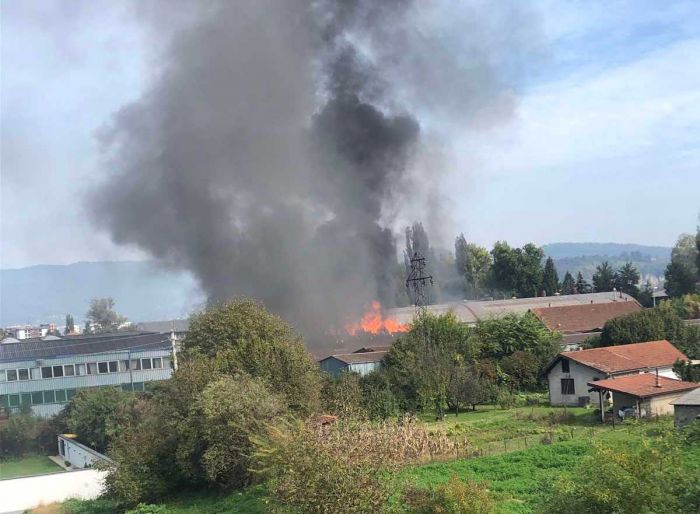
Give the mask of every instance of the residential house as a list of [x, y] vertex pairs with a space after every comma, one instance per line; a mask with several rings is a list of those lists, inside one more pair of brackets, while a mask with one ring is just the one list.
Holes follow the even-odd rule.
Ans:
[[335, 354], [320, 360], [319, 364], [322, 370], [333, 376], [337, 376], [342, 372], [354, 372], [362, 375], [366, 375], [376, 370], [380, 369], [383, 365], [383, 359], [389, 351], [370, 351], [366, 352], [343, 354]]
[[608, 393], [612, 393], [613, 407], [613, 412], [616, 417], [622, 412], [634, 412], [634, 417], [649, 417], [657, 415], [668, 415], [674, 413], [674, 404], [684, 393], [698, 389], [700, 384], [673, 379], [654, 373], [643, 373], [639, 374], [616, 377], [603, 380], [589, 382], [587, 385], [591, 388], [592, 392], [598, 394], [602, 419], [605, 405], [604, 398]]
[[588, 383], [626, 375], [634, 375], [657, 370], [662, 377], [677, 378], [672, 368], [677, 360], [688, 361], [687, 357], [666, 340], [648, 342], [565, 352], [559, 353], [543, 371], [548, 377], [550, 404], [555, 405], [583, 405], [599, 400], [598, 392], [589, 391]]
[[700, 422], [700, 384], [698, 387], [671, 402], [674, 408], [675, 427], [681, 428], [694, 421]]

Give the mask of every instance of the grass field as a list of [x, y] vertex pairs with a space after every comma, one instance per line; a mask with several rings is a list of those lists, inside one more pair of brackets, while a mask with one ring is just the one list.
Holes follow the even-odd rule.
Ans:
[[18, 460], [0, 461], [0, 479], [5, 479], [23, 476], [34, 475], [46, 473], [59, 472], [63, 470], [46, 456], [29, 456]]
[[[496, 512], [500, 514], [522, 514], [536, 512], [538, 503], [547, 487], [560, 478], [572, 473], [583, 457], [592, 452], [594, 441], [604, 441], [613, 445], [630, 446], [638, 445], [644, 437], [654, 436], [673, 425], [670, 419], [619, 425], [615, 428], [601, 425], [594, 419], [592, 411], [580, 408], [564, 409], [537, 406], [503, 410], [485, 407], [476, 411], [449, 417], [440, 422], [424, 420], [429, 427], [443, 428], [457, 437], [466, 437], [474, 449], [485, 449], [486, 456], [427, 464], [404, 469], [399, 476], [402, 481], [422, 487], [429, 487], [446, 481], [454, 475], [486, 482], [497, 505]], [[170, 514], [221, 513], [231, 512], [257, 514], [266, 512], [262, 489], [258, 488], [224, 497], [208, 494], [184, 496], [165, 502], [165, 512]], [[68, 502], [56, 510], [42, 510], [40, 514], [102, 514], [116, 512], [112, 503], [104, 501]], [[687, 465], [690, 473], [700, 473], [700, 445], [687, 452]]]

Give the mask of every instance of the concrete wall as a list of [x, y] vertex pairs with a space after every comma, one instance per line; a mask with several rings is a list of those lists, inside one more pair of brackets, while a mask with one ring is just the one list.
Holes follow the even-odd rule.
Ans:
[[[557, 362], [548, 375], [550, 402], [551, 405], [579, 405], [579, 397], [588, 396], [592, 405], [599, 405], [599, 396], [597, 392], [588, 392], [589, 386], [586, 384], [597, 379], [601, 380], [606, 378], [605, 374], [571, 360], [568, 360], [569, 364], [569, 373], [562, 372], [562, 361]], [[575, 395], [562, 395], [561, 379], [570, 378], [574, 380]]]
[[[671, 415], [674, 411], [674, 407], [670, 402], [674, 401], [684, 394], [684, 392], [678, 392], [665, 395], [648, 398], [639, 399], [640, 414], [643, 418], [657, 415]], [[616, 415], [621, 408], [626, 407], [636, 407], [637, 397], [617, 392], [613, 394], [613, 401], [614, 411]]]
[[64, 501], [72, 498], [89, 499], [97, 498], [103, 492], [105, 472], [92, 469], [49, 474], [14, 479], [0, 480], [0, 513], [19, 512], [45, 504]]
[[677, 428], [681, 428], [692, 422], [696, 420], [700, 420], [700, 405], [675, 405], [674, 408], [675, 425]]

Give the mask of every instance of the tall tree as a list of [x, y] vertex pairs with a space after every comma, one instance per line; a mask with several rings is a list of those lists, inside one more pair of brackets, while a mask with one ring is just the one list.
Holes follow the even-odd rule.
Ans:
[[531, 243], [526, 244], [521, 248], [512, 248], [505, 242], [500, 241], [495, 244], [491, 254], [493, 258], [492, 277], [494, 287], [502, 291], [522, 297], [536, 297], [542, 285], [543, 275], [543, 269], [542, 260], [544, 255], [542, 249]]
[[615, 286], [619, 290], [635, 298], [638, 298], [640, 294], [640, 290], [638, 285], [640, 280], [640, 275], [638, 271], [631, 262], [627, 262], [619, 269], [615, 276]]
[[460, 235], [455, 242], [455, 263], [458, 273], [465, 278], [465, 290], [468, 297], [477, 298], [484, 292], [486, 284], [491, 267], [491, 255], [486, 248], [481, 247], [475, 244], [467, 242], [463, 234]]
[[559, 291], [560, 287], [557, 271], [552, 258], [548, 256], [544, 267], [542, 287], [546, 295], [549, 296], [555, 295]]
[[594, 288], [596, 292], [601, 292], [612, 291], [615, 286], [616, 279], [616, 275], [613, 270], [608, 261], [605, 261], [598, 265], [592, 279]]
[[584, 294], [592, 292], [592, 287], [584, 278], [580, 270], [577, 274], [576, 284], [575, 286], [577, 294]]
[[114, 309], [115, 303], [112, 297], [104, 298], [93, 298], [90, 303], [90, 308], [86, 315], [86, 327], [89, 327], [96, 332], [109, 332], [116, 331], [121, 325], [127, 321], [127, 318], [118, 314]]
[[[405, 270], [406, 276], [410, 273], [411, 259], [416, 252], [422, 257], [426, 259], [426, 272], [431, 275], [432, 266], [435, 262], [434, 253], [431, 249], [427, 233], [421, 222], [415, 222], [411, 227], [407, 227], [405, 231], [405, 249], [404, 254]], [[430, 291], [431, 295], [438, 296], [438, 286], [433, 286]], [[409, 299], [412, 304], [415, 304], [417, 299], [409, 292]]]
[[74, 319], [72, 315], [67, 313], [66, 317], [65, 326], [65, 333], [66, 335], [71, 334], [75, 332], [75, 328]]
[[573, 277], [569, 271], [567, 271], [562, 282], [562, 289], [561, 287], [562, 294], [567, 295], [576, 294], [576, 283]]
[[692, 270], [684, 263], [680, 260], [672, 260], [667, 267], [665, 273], [665, 287], [667, 294], [671, 297], [678, 297], [695, 292], [696, 287], [696, 277]]

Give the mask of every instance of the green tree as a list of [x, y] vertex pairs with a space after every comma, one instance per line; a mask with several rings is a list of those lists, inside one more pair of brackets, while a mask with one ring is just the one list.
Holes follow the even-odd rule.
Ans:
[[113, 387], [99, 387], [101, 388], [84, 389], [78, 392], [68, 405], [67, 410], [66, 422], [69, 429], [79, 437], [84, 443], [102, 453], [106, 452], [112, 439], [117, 435], [119, 427], [117, 422], [120, 418], [121, 411], [134, 399], [134, 395]]
[[508, 376], [508, 384], [512, 390], [533, 390], [537, 388], [539, 384], [539, 373], [544, 360], [538, 358], [534, 353], [522, 351], [517, 351], [503, 358], [500, 364], [502, 369]]
[[542, 362], [546, 361], [558, 352], [558, 347], [561, 335], [557, 333], [552, 333], [544, 326], [540, 320], [530, 313], [510, 314], [500, 318], [481, 320], [477, 323], [476, 329], [481, 347], [482, 356], [489, 358], [501, 359], [518, 351], [530, 352], [537, 356]]
[[576, 281], [576, 294], [586, 294], [592, 292], [592, 287], [584, 278], [581, 272], [578, 271]]
[[397, 339], [386, 358], [388, 376], [400, 405], [405, 410], [413, 411], [422, 408], [435, 408], [441, 417], [447, 404], [448, 387], [456, 368], [472, 360], [478, 353], [478, 342], [468, 327], [458, 321], [452, 312], [441, 316], [422, 314], [414, 323], [410, 331]]
[[74, 319], [72, 315], [67, 313], [65, 323], [65, 333], [66, 335], [71, 334], [75, 332], [75, 328]]
[[567, 271], [562, 282], [562, 286], [561, 288], [562, 294], [567, 295], [576, 294], [576, 283], [571, 273]]
[[398, 403], [392, 390], [388, 374], [382, 369], [371, 373], [360, 378], [360, 385], [362, 389], [362, 404], [367, 415], [370, 420], [384, 420], [394, 415], [398, 409]]
[[594, 288], [596, 292], [603, 292], [612, 291], [615, 286], [616, 280], [616, 276], [608, 261], [605, 261], [598, 265], [592, 279]]
[[264, 379], [273, 392], [284, 394], [291, 410], [301, 414], [309, 414], [317, 410], [321, 383], [320, 371], [312, 356], [307, 352], [301, 339], [281, 318], [270, 313], [258, 302], [248, 299], [240, 298], [211, 307], [191, 319], [188, 333], [183, 342], [183, 350], [186, 355], [200, 354], [215, 358], [216, 369], [224, 374], [234, 375], [241, 372]]
[[548, 256], [544, 267], [542, 287], [544, 289], [546, 296], [552, 296], [559, 292], [560, 286], [558, 275], [557, 271], [552, 258]]
[[640, 275], [638, 271], [631, 262], [627, 262], [619, 269], [615, 276], [615, 286], [618, 290], [631, 296], [634, 298], [638, 298], [640, 294], [640, 290], [638, 285], [640, 280]]
[[671, 297], [678, 297], [695, 292], [696, 288], [696, 278], [692, 270], [684, 263], [680, 260], [673, 260], [668, 265], [665, 272], [665, 287], [667, 294]]
[[541, 289], [544, 272], [542, 262], [544, 255], [543, 250], [530, 242], [521, 248], [512, 248], [505, 242], [500, 241], [495, 244], [491, 254], [493, 259], [492, 272], [493, 287], [502, 291], [522, 297], [536, 297]]
[[640, 290], [638, 298], [637, 298], [640, 304], [645, 307], [652, 307], [654, 304], [654, 300], [653, 296], [654, 292], [654, 288], [648, 279], [643, 288]]
[[686, 334], [686, 327], [682, 320], [674, 313], [669, 305], [664, 304], [654, 309], [648, 309], [614, 318], [606, 322], [601, 333], [600, 346], [610, 346], [622, 344], [645, 342], [666, 339], [675, 344], [684, 342]]
[[252, 439], [261, 436], [267, 432], [267, 427], [283, 418], [287, 413], [284, 397], [271, 393], [263, 381], [243, 374], [234, 377], [230, 376], [222, 377], [208, 384], [202, 393], [196, 410], [201, 412], [202, 437], [201, 442], [207, 447], [202, 454], [202, 462], [209, 481], [227, 490], [246, 485], [250, 482], [250, 456], [253, 449]]
[[90, 302], [90, 307], [86, 315], [86, 326], [97, 333], [112, 332], [118, 330], [120, 326], [126, 322], [127, 318], [117, 313], [114, 308], [115, 304], [114, 300], [110, 296], [105, 298], [93, 298]]
[[460, 234], [455, 243], [455, 264], [459, 275], [464, 277], [467, 297], [479, 299], [478, 298], [484, 293], [487, 283], [492, 263], [492, 258], [487, 249], [471, 243], [467, 242], [463, 234]]

